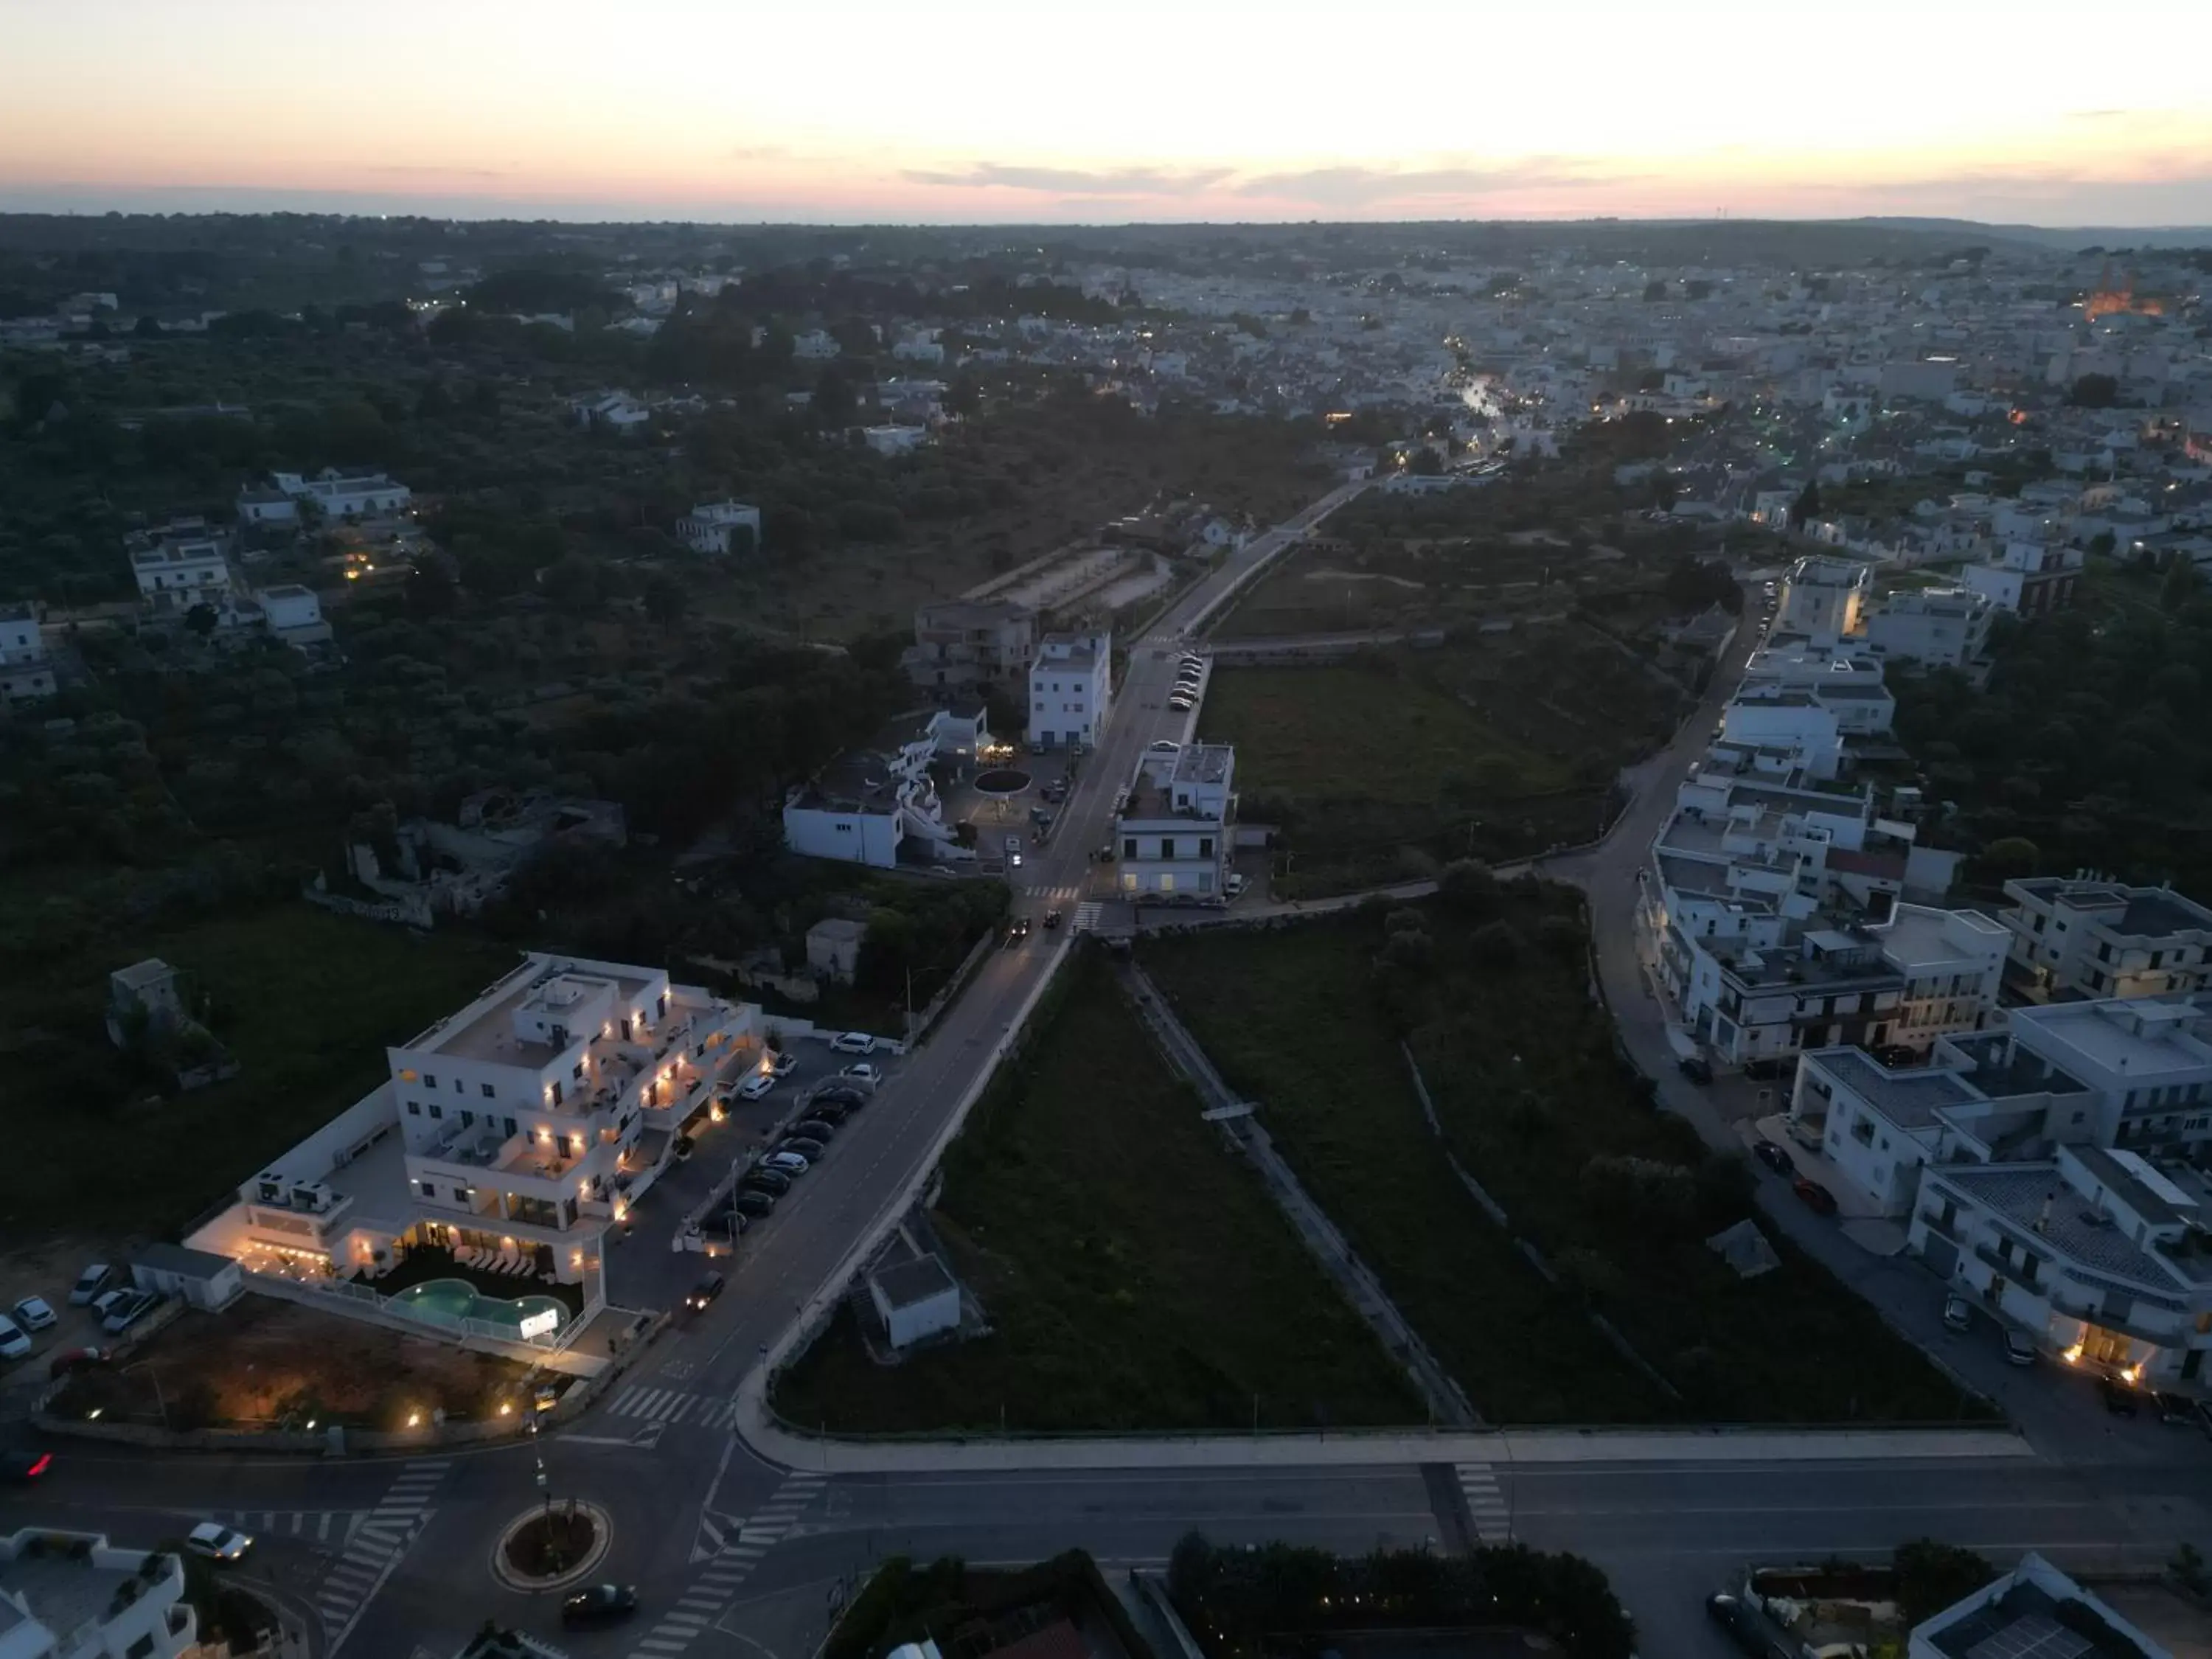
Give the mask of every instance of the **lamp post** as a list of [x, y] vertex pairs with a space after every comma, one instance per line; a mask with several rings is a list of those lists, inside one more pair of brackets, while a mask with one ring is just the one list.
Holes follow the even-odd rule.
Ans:
[[118, 1375], [126, 1375], [132, 1370], [145, 1370], [152, 1378], [157, 1401], [157, 1407], [165, 1432], [170, 1427], [167, 1412], [165, 1395], [161, 1383], [157, 1364], [152, 1361], [142, 1361], [121, 1368]]

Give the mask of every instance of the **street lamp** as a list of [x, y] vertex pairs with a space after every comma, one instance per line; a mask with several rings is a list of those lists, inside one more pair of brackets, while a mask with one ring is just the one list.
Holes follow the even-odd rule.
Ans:
[[132, 1370], [145, 1370], [152, 1378], [157, 1401], [157, 1407], [165, 1432], [169, 1427], [169, 1420], [167, 1413], [165, 1395], [161, 1382], [156, 1363], [149, 1360], [139, 1362], [120, 1368], [118, 1375], [126, 1375]]

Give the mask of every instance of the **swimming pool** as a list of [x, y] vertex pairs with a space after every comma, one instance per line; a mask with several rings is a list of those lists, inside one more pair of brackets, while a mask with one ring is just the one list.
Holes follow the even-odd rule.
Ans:
[[559, 1324], [566, 1324], [569, 1316], [567, 1305], [556, 1297], [536, 1294], [509, 1299], [489, 1297], [462, 1279], [445, 1278], [426, 1281], [399, 1292], [390, 1299], [410, 1313], [434, 1322], [454, 1324], [471, 1319], [503, 1324], [519, 1328], [526, 1318], [550, 1312], [556, 1316]]

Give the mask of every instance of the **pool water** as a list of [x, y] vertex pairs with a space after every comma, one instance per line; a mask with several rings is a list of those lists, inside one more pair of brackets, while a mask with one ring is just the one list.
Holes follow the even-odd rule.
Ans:
[[526, 1318], [550, 1310], [565, 1324], [568, 1316], [567, 1305], [556, 1298], [541, 1295], [528, 1295], [513, 1299], [489, 1297], [460, 1279], [437, 1279], [416, 1285], [398, 1293], [392, 1300], [426, 1317], [442, 1322], [458, 1322], [467, 1318], [495, 1322], [519, 1328]]

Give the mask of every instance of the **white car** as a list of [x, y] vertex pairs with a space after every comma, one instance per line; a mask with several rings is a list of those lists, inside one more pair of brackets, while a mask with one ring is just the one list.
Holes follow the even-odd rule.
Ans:
[[106, 1290], [93, 1298], [90, 1304], [90, 1311], [93, 1317], [104, 1320], [119, 1306], [137, 1293], [132, 1286], [125, 1285]]
[[882, 1069], [867, 1061], [848, 1066], [839, 1073], [843, 1077], [870, 1085], [878, 1085], [885, 1079]]
[[850, 1054], [868, 1054], [874, 1051], [877, 1041], [872, 1034], [858, 1031], [845, 1031], [830, 1039], [830, 1046], [834, 1051]]
[[737, 1094], [748, 1100], [758, 1100], [769, 1094], [776, 1085], [779, 1079], [773, 1073], [755, 1073], [745, 1079], [737, 1089]]
[[1165, 739], [1160, 739], [1152, 741], [1148, 746], [1148, 752], [1170, 754], [1179, 753], [1180, 744], [1175, 741]]
[[233, 1564], [243, 1559], [252, 1547], [254, 1540], [250, 1536], [211, 1521], [195, 1526], [187, 1535], [185, 1544], [193, 1553], [217, 1562]]
[[88, 1304], [107, 1287], [113, 1271], [107, 1263], [95, 1263], [85, 1268], [67, 1298], [71, 1306], [83, 1306]]
[[1247, 878], [1240, 873], [1231, 872], [1225, 877], [1224, 888], [1229, 899], [1234, 900], [1242, 895], [1249, 884]]
[[125, 1293], [125, 1298], [112, 1308], [102, 1320], [102, 1329], [111, 1334], [123, 1334], [154, 1308], [161, 1299], [157, 1293], [134, 1291]]
[[0, 1358], [14, 1359], [20, 1358], [32, 1352], [33, 1345], [30, 1338], [10, 1319], [0, 1315]]
[[13, 1310], [14, 1320], [25, 1330], [33, 1332], [47, 1329], [57, 1322], [58, 1316], [41, 1297], [31, 1296], [18, 1301]]
[[772, 1056], [769, 1066], [769, 1074], [779, 1079], [789, 1076], [797, 1067], [799, 1063], [794, 1054], [779, 1054]]
[[1180, 713], [1189, 712], [1195, 707], [1193, 700], [1187, 696], [1178, 696], [1170, 699], [1168, 705], [1171, 711]]

